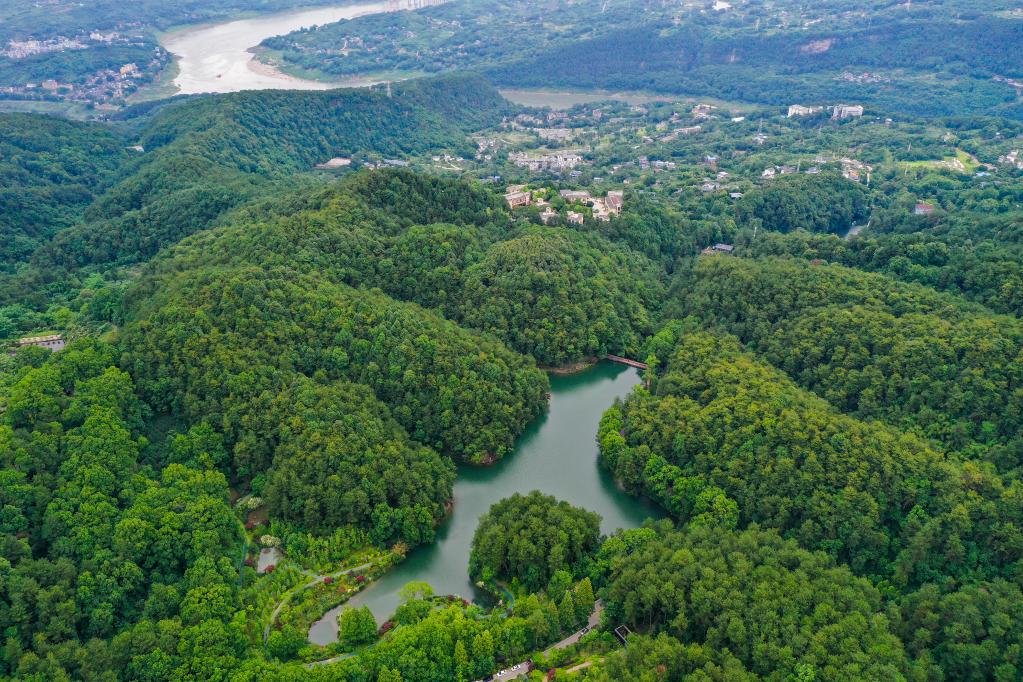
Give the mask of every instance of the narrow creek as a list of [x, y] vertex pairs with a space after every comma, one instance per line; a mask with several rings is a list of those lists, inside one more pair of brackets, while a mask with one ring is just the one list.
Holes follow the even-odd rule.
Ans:
[[601, 514], [603, 533], [640, 526], [647, 517], [661, 518], [662, 513], [653, 505], [624, 493], [605, 470], [598, 465], [595, 437], [601, 415], [618, 397], [624, 398], [641, 379], [637, 370], [605, 362], [585, 372], [567, 377], [551, 377], [552, 395], [548, 412], [536, 420], [522, 435], [514, 452], [496, 465], [486, 469], [461, 467], [454, 488], [454, 511], [439, 529], [435, 543], [412, 552], [406, 560], [344, 605], [331, 610], [310, 629], [309, 640], [317, 644], [327, 644], [337, 640], [337, 616], [344, 607], [367, 605], [380, 623], [387, 619], [399, 604], [399, 590], [410, 581], [426, 581], [437, 594], [456, 594], [468, 598], [480, 597], [468, 574], [469, 547], [480, 516], [495, 502], [514, 493], [538, 490]]

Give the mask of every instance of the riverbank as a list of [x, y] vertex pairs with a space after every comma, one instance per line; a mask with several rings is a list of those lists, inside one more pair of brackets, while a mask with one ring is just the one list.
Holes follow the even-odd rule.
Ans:
[[179, 94], [220, 93], [259, 89], [286, 89], [321, 90], [348, 85], [344, 83], [313, 81], [288, 75], [270, 65], [256, 61], [253, 49], [267, 38], [314, 26], [367, 15], [395, 11], [394, 7], [386, 2], [359, 2], [312, 8], [232, 20], [227, 22], [171, 29], [157, 36], [162, 46], [174, 55], [179, 72], [174, 81]]
[[316, 69], [307, 68], [286, 62], [279, 51], [270, 49], [258, 45], [250, 49], [254, 56], [253, 68], [266, 67], [285, 77], [314, 82], [324, 83], [334, 87], [367, 87], [389, 82], [394, 82], [436, 75], [424, 71], [406, 72], [376, 72], [341, 78]]

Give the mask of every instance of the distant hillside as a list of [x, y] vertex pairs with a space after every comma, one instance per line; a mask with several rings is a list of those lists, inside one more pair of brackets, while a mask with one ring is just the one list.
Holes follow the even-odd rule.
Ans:
[[499, 84], [529, 87], [617, 88], [675, 93], [701, 93], [722, 98], [782, 105], [797, 102], [855, 101], [885, 109], [921, 115], [947, 115], [996, 111], [1015, 118], [1023, 117], [1014, 88], [1003, 80], [1023, 76], [1023, 59], [1015, 47], [1023, 43], [1023, 20], [989, 16], [965, 19], [928, 12], [807, 30], [758, 30], [751, 26], [724, 27], [704, 17], [678, 27], [662, 22], [620, 30], [588, 40], [567, 43], [514, 62], [487, 69], [486, 74]]
[[161, 107], [144, 126], [138, 140], [145, 150], [137, 168], [86, 209], [83, 221], [62, 232], [32, 256], [34, 270], [16, 281], [0, 284], [0, 301], [16, 300], [30, 290], [37, 295], [62, 272], [90, 265], [139, 262], [152, 256], [161, 248], [214, 223], [224, 212], [263, 193], [270, 186], [303, 182], [293, 176], [335, 156], [358, 155], [389, 159], [436, 149], [464, 149], [467, 131], [499, 121], [507, 105], [494, 88], [477, 76], [452, 75], [430, 80], [412, 81], [393, 87], [391, 98], [382, 92], [362, 89], [319, 92], [248, 92], [191, 99]]

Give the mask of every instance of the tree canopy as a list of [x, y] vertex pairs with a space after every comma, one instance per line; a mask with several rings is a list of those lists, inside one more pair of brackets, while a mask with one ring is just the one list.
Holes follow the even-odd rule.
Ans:
[[476, 580], [517, 580], [531, 592], [546, 587], [557, 571], [579, 574], [586, 559], [598, 546], [600, 516], [535, 491], [527, 495], [516, 494], [498, 502], [481, 518], [473, 539], [469, 574]]

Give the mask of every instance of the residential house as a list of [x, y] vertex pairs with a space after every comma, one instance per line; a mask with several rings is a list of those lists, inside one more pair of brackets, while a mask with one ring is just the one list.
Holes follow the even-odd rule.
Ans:
[[920, 202], [915, 205], [914, 211], [914, 215], [921, 216], [925, 216], [933, 214], [937, 208], [932, 204]]
[[519, 207], [531, 205], [532, 201], [531, 194], [526, 191], [517, 191], [505, 195], [505, 199], [510, 209], [514, 209]]
[[509, 155], [509, 160], [518, 166], [526, 168], [534, 172], [544, 171], [557, 172], [574, 168], [582, 162], [582, 158], [579, 154], [565, 153], [557, 153], [545, 155], [538, 157], [530, 157], [524, 152], [516, 152]]
[[570, 140], [574, 135], [574, 130], [567, 128], [539, 128], [534, 130], [542, 140], [549, 141], [553, 141], [558, 142]]
[[694, 106], [692, 110], [692, 115], [697, 119], [706, 119], [710, 117], [712, 111], [716, 109], [717, 107], [707, 104], [701, 103]]
[[588, 202], [593, 200], [590, 192], [582, 190], [560, 190], [559, 195], [568, 202]]
[[624, 199], [624, 192], [621, 190], [608, 191], [606, 202], [609, 212], [619, 216], [622, 211]]
[[1020, 150], [1013, 150], [999, 157], [998, 162], [1002, 164], [1009, 165], [1015, 168], [1023, 170], [1023, 155]]

